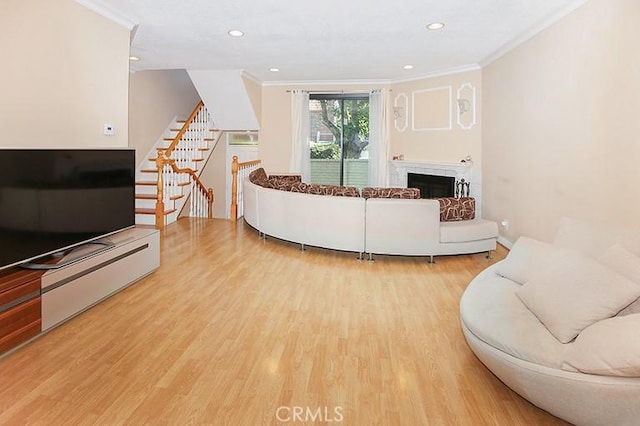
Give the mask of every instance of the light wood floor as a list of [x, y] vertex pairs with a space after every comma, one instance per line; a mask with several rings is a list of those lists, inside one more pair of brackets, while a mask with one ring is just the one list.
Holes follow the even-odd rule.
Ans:
[[[565, 424], [517, 396], [486, 370], [467, 347], [458, 321], [458, 302], [464, 288], [475, 275], [491, 263], [482, 255], [441, 257], [431, 266], [422, 258], [377, 256], [374, 263], [356, 261], [354, 254], [311, 248], [302, 253], [296, 245], [272, 239], [262, 242], [254, 230], [240, 222], [237, 227], [227, 221], [182, 219], [162, 232], [162, 266], [156, 273], [0, 360], [0, 424], [177, 424], [253, 425], [274, 424], [303, 424], [299, 418], [348, 425], [550, 425]], [[493, 262], [505, 256], [505, 249], [499, 249]]]

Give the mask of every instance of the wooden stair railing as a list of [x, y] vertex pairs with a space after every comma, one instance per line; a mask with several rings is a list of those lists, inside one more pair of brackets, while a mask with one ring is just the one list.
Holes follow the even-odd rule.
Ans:
[[176, 161], [167, 157], [163, 149], [159, 149], [156, 161], [156, 165], [158, 173], [157, 190], [157, 197], [155, 213], [155, 220], [157, 229], [165, 226], [165, 215], [164, 202], [165, 188], [164, 175], [168, 166], [174, 173], [181, 174], [187, 174], [194, 184], [190, 195], [191, 211], [198, 217], [205, 217], [205, 203], [206, 205], [206, 217], [213, 218], [213, 206], [214, 196], [212, 188], [206, 188], [193, 169], [187, 168], [180, 168], [176, 165]]
[[196, 120], [196, 118], [203, 108], [205, 103], [201, 100], [196, 106], [190, 115], [184, 123], [165, 152], [165, 157], [170, 158], [173, 152], [176, 148], [178, 144], [189, 128], [190, 124]]
[[155, 213], [155, 223], [158, 228], [164, 227], [166, 214], [164, 203], [165, 193], [170, 197], [176, 196], [176, 187], [193, 184], [190, 196], [191, 214], [200, 217], [212, 217], [213, 189], [207, 189], [196, 174], [196, 158], [200, 157], [201, 151], [208, 150], [206, 144], [214, 139], [204, 137], [205, 133], [210, 132], [208, 114], [202, 100], [200, 101], [183, 124], [167, 148], [158, 148], [156, 160], [157, 178], [157, 195]]
[[233, 155], [231, 167], [232, 179], [231, 198], [230, 215], [230, 220], [236, 222], [238, 217], [238, 203], [242, 201], [242, 187], [238, 184], [239, 178], [243, 179], [247, 176], [261, 164], [261, 160], [256, 160], [244, 162], [238, 162], [238, 157]]

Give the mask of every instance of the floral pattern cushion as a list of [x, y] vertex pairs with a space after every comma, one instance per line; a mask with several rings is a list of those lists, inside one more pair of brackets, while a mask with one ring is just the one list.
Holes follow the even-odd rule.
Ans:
[[415, 188], [397, 188], [393, 187], [389, 188], [385, 187], [365, 187], [362, 191], [362, 196], [365, 198], [387, 198], [410, 199], [416, 199], [420, 198], [420, 193], [419, 189]]
[[440, 204], [440, 221], [455, 221], [470, 220], [475, 218], [475, 199], [471, 197], [465, 197], [459, 198], [447, 197], [445, 198], [437, 198]]

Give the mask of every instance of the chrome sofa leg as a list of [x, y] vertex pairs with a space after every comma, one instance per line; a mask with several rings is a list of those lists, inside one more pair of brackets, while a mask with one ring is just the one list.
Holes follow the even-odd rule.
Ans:
[[487, 258], [485, 259], [491, 260], [493, 259], [493, 255], [491, 250], [487, 251], [487, 253], [485, 257]]
[[374, 261], [373, 257], [373, 253], [371, 251], [368, 255], [368, 262], [372, 262]]
[[429, 258], [428, 263], [431, 264], [435, 264], [434, 257], [434, 255], [429, 255]]
[[301, 245], [301, 251], [304, 252], [306, 251], [305, 245], [303, 242]]
[[363, 253], [361, 252], [358, 253], [357, 261], [359, 262], [363, 260]]

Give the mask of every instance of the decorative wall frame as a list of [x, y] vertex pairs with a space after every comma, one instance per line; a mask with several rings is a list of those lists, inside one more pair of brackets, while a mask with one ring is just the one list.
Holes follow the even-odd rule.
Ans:
[[452, 107], [451, 103], [452, 97], [452, 86], [444, 86], [412, 92], [412, 131], [452, 130]]
[[404, 93], [399, 93], [394, 100], [393, 115], [394, 113], [394, 126], [397, 131], [403, 132], [407, 129], [408, 125], [408, 96]]
[[476, 123], [476, 89], [471, 83], [467, 82], [460, 86], [457, 91], [456, 107], [457, 111], [457, 123], [462, 129], [467, 130], [471, 129]]

